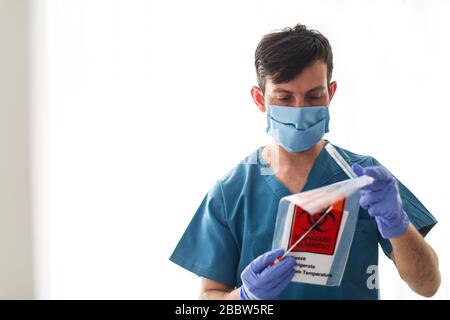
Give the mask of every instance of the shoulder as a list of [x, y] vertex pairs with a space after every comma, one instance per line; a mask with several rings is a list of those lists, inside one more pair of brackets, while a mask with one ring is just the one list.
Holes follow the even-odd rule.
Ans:
[[248, 155], [239, 162], [230, 170], [223, 175], [223, 176], [216, 180], [216, 182], [211, 188], [208, 193], [211, 194], [223, 193], [225, 191], [240, 189], [257, 176], [259, 176], [262, 167], [259, 158], [259, 148]]
[[254, 151], [243, 159], [223, 176], [219, 180], [218, 178], [217, 184], [223, 189], [234, 189], [239, 188], [248, 184], [250, 180], [254, 179], [255, 177], [259, 175], [261, 169], [259, 157], [259, 149]]
[[251, 194], [258, 194], [258, 188], [264, 188], [264, 179], [261, 172], [264, 168], [260, 162], [258, 152], [259, 154], [259, 148], [247, 156], [224, 175], [216, 181], [212, 188], [208, 192], [207, 198], [221, 205], [229, 210], [243, 198], [245, 198]]

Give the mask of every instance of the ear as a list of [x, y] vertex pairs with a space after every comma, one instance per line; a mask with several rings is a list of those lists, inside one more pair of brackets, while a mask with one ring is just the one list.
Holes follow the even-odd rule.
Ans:
[[265, 112], [266, 110], [265, 104], [264, 101], [264, 96], [261, 90], [258, 86], [253, 86], [251, 89], [251, 95], [254, 101], [258, 108], [261, 112]]
[[332, 81], [334, 82], [331, 82], [328, 89], [329, 91], [329, 101], [331, 102], [332, 99], [337, 89], [337, 85], [336, 81]]

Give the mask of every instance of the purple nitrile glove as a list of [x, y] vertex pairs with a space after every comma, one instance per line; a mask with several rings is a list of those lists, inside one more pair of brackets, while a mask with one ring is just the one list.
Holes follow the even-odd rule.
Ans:
[[402, 235], [407, 231], [409, 224], [409, 219], [402, 207], [402, 201], [399, 194], [399, 190], [395, 178], [384, 168], [380, 166], [373, 166], [364, 168], [358, 164], [355, 164], [351, 167], [358, 176], [365, 175], [375, 178], [372, 184], [362, 188], [363, 193], [360, 202], [361, 207], [368, 210], [369, 215], [375, 218], [381, 236], [386, 239], [398, 237]]
[[275, 261], [274, 260], [283, 255], [284, 251], [283, 249], [275, 249], [257, 257], [245, 268], [241, 274], [242, 285], [240, 289], [240, 300], [270, 300], [277, 299], [290, 282], [294, 275], [295, 258], [291, 256], [287, 256], [281, 261], [273, 265], [270, 264]]

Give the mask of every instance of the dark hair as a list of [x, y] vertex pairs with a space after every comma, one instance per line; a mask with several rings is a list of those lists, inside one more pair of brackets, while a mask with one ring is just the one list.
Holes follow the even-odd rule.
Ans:
[[332, 49], [326, 37], [316, 30], [309, 29], [304, 25], [298, 24], [292, 28], [286, 28], [265, 35], [257, 46], [255, 53], [255, 63], [258, 85], [264, 93], [265, 87], [266, 76], [271, 76], [273, 83], [281, 83], [289, 81], [293, 79], [305, 68], [309, 66], [319, 59], [327, 64], [327, 81], [331, 81], [333, 65], [333, 60]]

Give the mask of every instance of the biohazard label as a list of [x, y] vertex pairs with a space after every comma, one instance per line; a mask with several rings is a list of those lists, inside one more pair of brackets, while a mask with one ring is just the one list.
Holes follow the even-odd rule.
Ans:
[[[345, 205], [345, 199], [341, 200], [341, 201], [334, 203], [332, 209], [305, 237], [292, 251], [295, 252], [306, 252], [330, 255], [334, 254]], [[301, 237], [325, 214], [326, 210], [312, 215], [298, 206], [295, 206], [292, 226], [289, 239], [289, 248]]]

